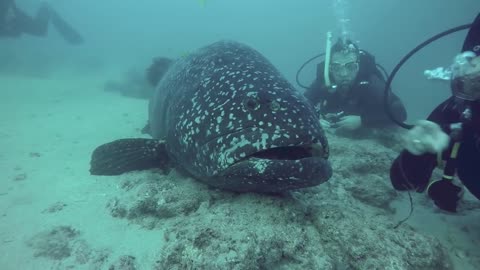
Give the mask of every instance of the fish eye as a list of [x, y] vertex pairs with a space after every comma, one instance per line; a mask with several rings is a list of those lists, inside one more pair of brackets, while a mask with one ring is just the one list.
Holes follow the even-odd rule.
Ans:
[[260, 106], [260, 104], [258, 100], [253, 98], [247, 98], [243, 103], [244, 108], [247, 110], [257, 110]]

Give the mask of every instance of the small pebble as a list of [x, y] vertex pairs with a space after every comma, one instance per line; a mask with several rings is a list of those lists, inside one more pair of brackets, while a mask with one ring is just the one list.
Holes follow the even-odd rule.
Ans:
[[30, 157], [39, 157], [42, 155], [40, 153], [36, 152], [30, 152], [29, 156], [30, 154]]
[[42, 213], [53, 213], [57, 212], [62, 211], [65, 206], [67, 206], [68, 205], [62, 202], [56, 202], [56, 203], [52, 205], [48, 208], [42, 211]]
[[14, 181], [22, 181], [26, 179], [27, 178], [27, 174], [25, 173], [21, 173], [23, 174], [19, 174], [14, 177]]

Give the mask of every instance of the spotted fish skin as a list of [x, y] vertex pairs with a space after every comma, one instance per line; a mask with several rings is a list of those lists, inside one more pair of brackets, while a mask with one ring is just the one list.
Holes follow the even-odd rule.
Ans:
[[328, 143], [313, 109], [304, 98], [263, 55], [246, 45], [232, 41], [220, 41], [202, 48], [175, 62], [157, 85], [149, 110], [149, 121], [152, 137], [164, 139], [169, 157], [201, 181], [215, 187], [237, 191], [276, 192], [318, 185], [330, 178], [332, 172], [328, 160]]

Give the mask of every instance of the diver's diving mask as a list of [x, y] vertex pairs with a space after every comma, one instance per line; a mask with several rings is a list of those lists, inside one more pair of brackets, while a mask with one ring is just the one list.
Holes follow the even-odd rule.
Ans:
[[330, 71], [336, 73], [340, 73], [343, 71], [347, 72], [348, 73], [356, 73], [359, 69], [359, 62], [357, 61], [352, 61], [346, 63], [332, 62], [330, 65]]
[[476, 56], [476, 54], [472, 52], [467, 51], [457, 56], [454, 63], [452, 67], [451, 88], [453, 95], [461, 99], [472, 101], [480, 100], [480, 56]]

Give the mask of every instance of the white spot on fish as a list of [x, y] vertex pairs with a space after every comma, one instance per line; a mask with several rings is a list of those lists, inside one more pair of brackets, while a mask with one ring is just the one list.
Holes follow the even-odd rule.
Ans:
[[261, 159], [260, 160], [256, 160], [255, 165], [254, 163], [254, 168], [259, 172], [257, 173], [263, 174], [267, 168], [270, 162], [269, 160]]

